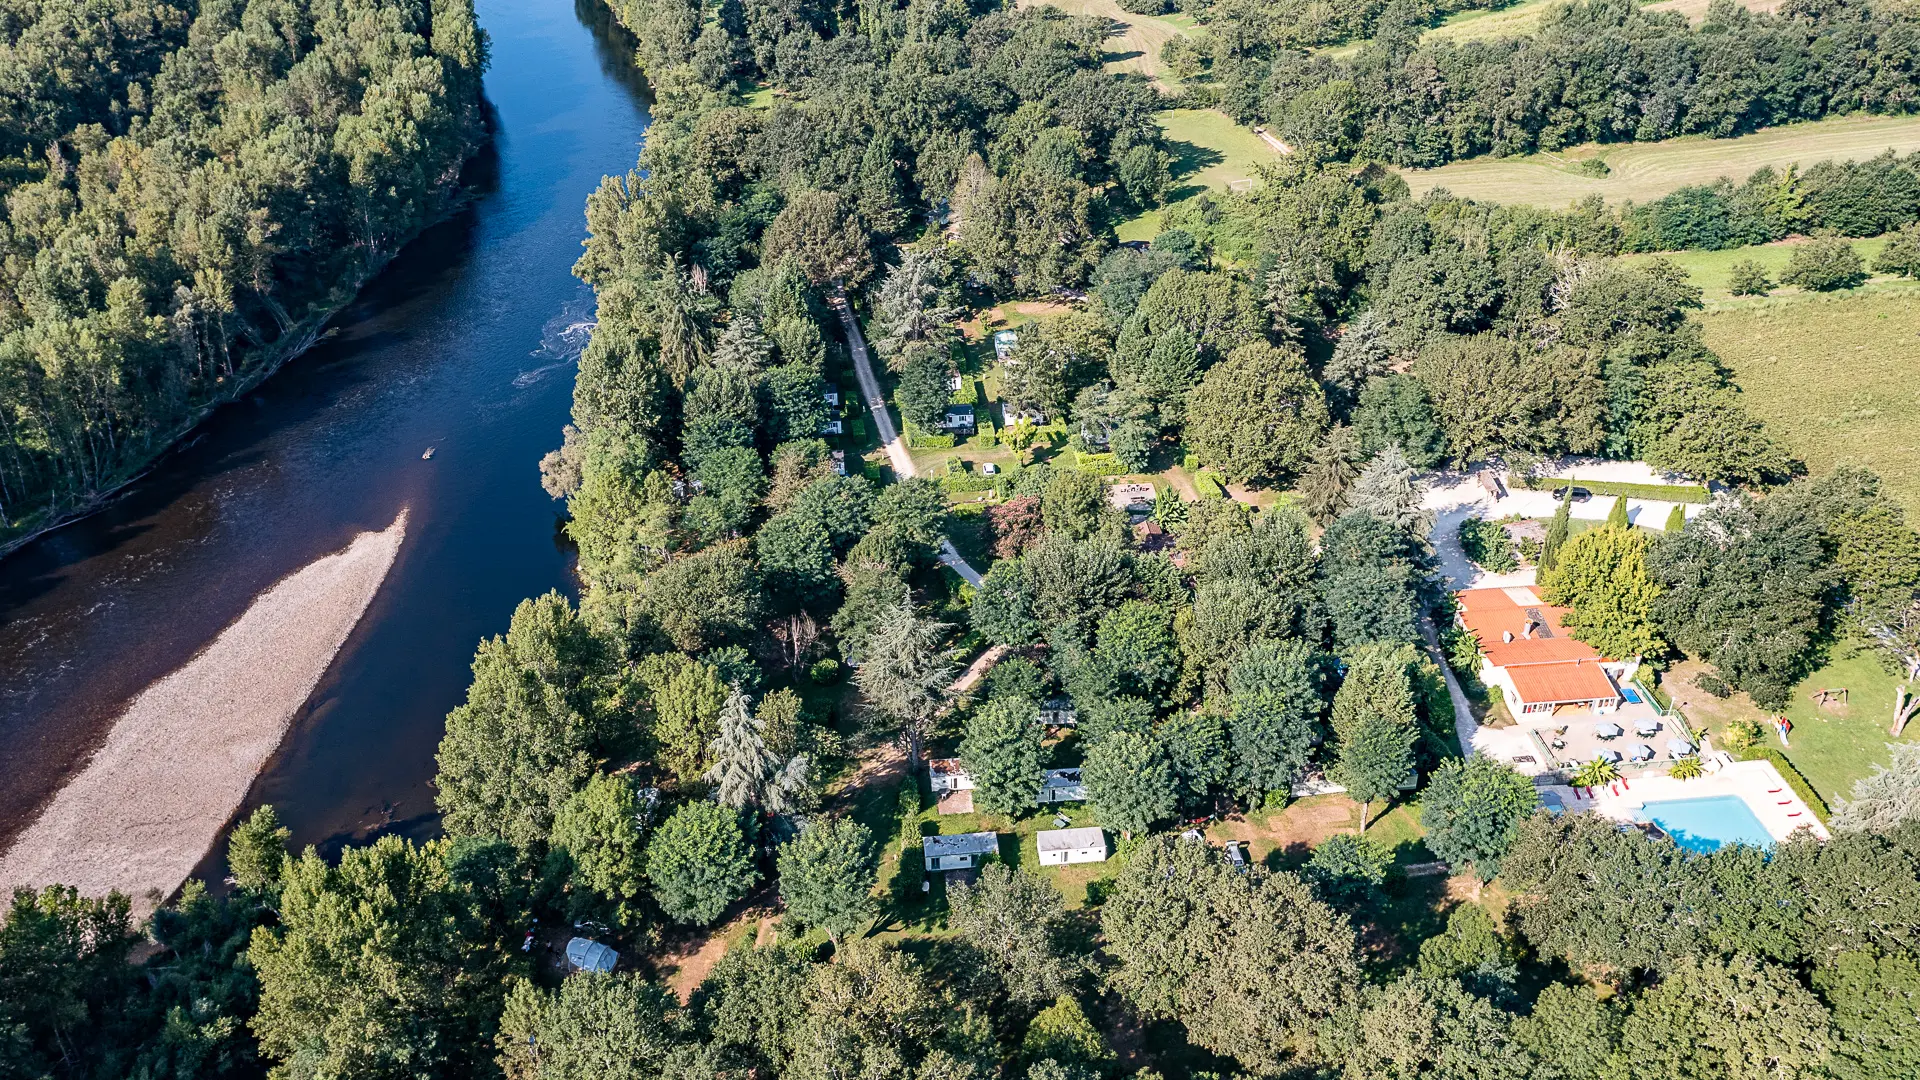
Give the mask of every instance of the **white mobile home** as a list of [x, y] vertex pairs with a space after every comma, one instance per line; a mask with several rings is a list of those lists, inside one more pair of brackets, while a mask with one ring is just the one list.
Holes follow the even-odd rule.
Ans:
[[1041, 831], [1035, 834], [1039, 861], [1043, 865], [1063, 865], [1106, 861], [1107, 849], [1103, 831], [1096, 827]]
[[1078, 768], [1048, 770], [1045, 774], [1036, 801], [1042, 805], [1074, 801], [1084, 801], [1088, 797], [1082, 778], [1082, 770]]
[[968, 834], [927, 836], [923, 838], [923, 853], [926, 870], [930, 872], [978, 867], [988, 856], [998, 855], [998, 836], [992, 832], [978, 832]]
[[975, 785], [972, 777], [968, 774], [962, 761], [957, 758], [929, 759], [930, 787], [936, 795], [950, 792], [972, 790]]

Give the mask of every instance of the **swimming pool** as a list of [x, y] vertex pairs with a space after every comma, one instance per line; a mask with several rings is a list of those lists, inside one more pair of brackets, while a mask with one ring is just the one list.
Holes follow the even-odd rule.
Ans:
[[1726, 796], [1646, 802], [1640, 814], [1641, 818], [1654, 822], [1680, 846], [1698, 853], [1712, 852], [1727, 844], [1739, 843], [1768, 848], [1776, 841], [1739, 796]]
[[1639, 704], [1641, 701], [1641, 697], [1635, 688], [1622, 688], [1622, 694], [1626, 702], [1630, 704]]

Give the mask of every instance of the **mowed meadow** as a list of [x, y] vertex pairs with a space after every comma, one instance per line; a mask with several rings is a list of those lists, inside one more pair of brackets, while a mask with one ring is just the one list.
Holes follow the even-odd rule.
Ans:
[[1884, 283], [1837, 294], [1791, 295], [1713, 306], [1699, 315], [1707, 343], [1732, 369], [1745, 406], [1758, 416], [1817, 473], [1843, 462], [1863, 465], [1882, 475], [1889, 495], [1901, 503], [1911, 517], [1920, 517], [1920, 440], [1912, 425], [1920, 410], [1920, 285]]
[[[1479, 201], [1529, 204], [1557, 210], [1594, 194], [1612, 203], [1652, 201], [1685, 186], [1710, 183], [1724, 176], [1739, 182], [1762, 166], [1784, 167], [1797, 162], [1803, 168], [1825, 160], [1865, 160], [1890, 149], [1902, 154], [1920, 150], [1920, 117], [1846, 117], [1778, 127], [1728, 140], [1696, 136], [1643, 144], [1589, 144], [1563, 150], [1502, 159], [1474, 159], [1425, 170], [1400, 170], [1416, 197], [1436, 188]], [[1603, 160], [1609, 174], [1598, 177], [1581, 172], [1584, 162]]]

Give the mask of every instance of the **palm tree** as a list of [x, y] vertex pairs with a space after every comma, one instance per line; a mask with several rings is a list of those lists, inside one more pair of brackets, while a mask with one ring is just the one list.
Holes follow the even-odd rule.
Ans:
[[1597, 757], [1582, 764], [1574, 774], [1573, 781], [1576, 785], [1589, 789], [1607, 784], [1617, 779], [1619, 775], [1613, 763], [1603, 758]]
[[1700, 777], [1704, 772], [1700, 759], [1696, 756], [1689, 755], [1676, 760], [1670, 769], [1668, 775], [1673, 778], [1684, 781]]

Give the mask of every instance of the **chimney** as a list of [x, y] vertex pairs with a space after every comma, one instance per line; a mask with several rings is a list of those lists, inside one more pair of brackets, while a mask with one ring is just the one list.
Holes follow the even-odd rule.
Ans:
[[1503, 631], [1503, 642], [1510, 643], [1514, 640], [1514, 634], [1510, 631]]
[[1534, 627], [1534, 622], [1530, 619], [1523, 624], [1522, 638], [1531, 639], [1532, 634]]

